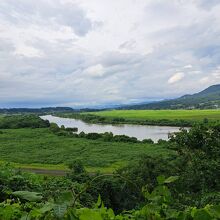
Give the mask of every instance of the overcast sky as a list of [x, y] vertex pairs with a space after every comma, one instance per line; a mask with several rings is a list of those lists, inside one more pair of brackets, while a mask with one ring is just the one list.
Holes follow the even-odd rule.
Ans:
[[66, 0], [0, 0], [0, 107], [24, 107], [63, 106], [80, 107], [110, 104], [123, 104], [177, 97], [184, 94], [197, 92], [213, 84], [220, 83], [220, 0], [214, 0]]

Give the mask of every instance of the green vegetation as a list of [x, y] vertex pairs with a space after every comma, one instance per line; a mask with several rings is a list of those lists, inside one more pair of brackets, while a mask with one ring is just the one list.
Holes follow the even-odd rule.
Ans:
[[[109, 134], [96, 135], [96, 133], [76, 135], [71, 130], [64, 127], [59, 128], [56, 124], [51, 124], [50, 127], [45, 126], [37, 116], [25, 116], [17, 115], [10, 118], [9, 125], [17, 124], [16, 128], [0, 129], [0, 160], [14, 162], [10, 164], [5, 162], [0, 162], [0, 219], [5, 220], [27, 219], [32, 220], [66, 220], [126, 220], [131, 219], [138, 220], [142, 219], [159, 220], [216, 220], [220, 218], [220, 123], [202, 123], [195, 125], [188, 131], [182, 128], [181, 132], [171, 135], [169, 141], [160, 141], [157, 145], [146, 139], [142, 142], [134, 142], [131, 138], [125, 137], [118, 139]], [[54, 164], [50, 166], [62, 170], [68, 170], [66, 176], [60, 177], [42, 176], [23, 172], [11, 166], [20, 167], [20, 162], [23, 166], [48, 168], [49, 164]], [[104, 173], [96, 172], [101, 168]], [[8, 120], [6, 116], [1, 121]], [[24, 123], [28, 119], [30, 123]]]
[[[80, 203], [80, 197], [84, 196], [88, 197], [91, 194], [85, 192], [92, 186], [88, 186], [76, 189], [77, 185], [72, 183], [70, 179], [56, 180], [46, 180], [47, 184], [56, 184], [65, 183], [65, 187], [59, 186], [63, 191], [57, 193], [53, 187], [47, 187], [43, 185], [40, 186], [36, 184], [43, 184], [42, 180], [35, 177], [26, 175], [21, 173], [17, 174], [12, 170], [7, 169], [2, 169], [0, 175], [1, 179], [8, 181], [3, 187], [7, 187], [8, 192], [7, 195], [3, 194], [7, 200], [0, 202], [0, 218], [6, 220], [28, 219], [69, 220], [125, 220], [132, 219], [136, 220], [143, 219], [156, 219], [160, 220], [165, 219], [182, 220], [186, 219], [199, 220], [206, 219], [204, 220], [218, 219], [220, 215], [219, 205], [207, 205], [203, 208], [188, 207], [184, 210], [177, 210], [172, 207], [172, 203], [173, 199], [169, 187], [169, 185], [176, 181], [179, 177], [173, 176], [166, 178], [160, 175], [157, 179], [158, 184], [154, 189], [150, 191], [145, 187], [142, 191], [145, 201], [145, 205], [137, 209], [117, 214], [110, 208], [106, 208], [100, 196], [97, 202], [90, 207], [83, 207]], [[90, 184], [98, 180], [99, 175], [90, 180]], [[28, 191], [24, 189], [33, 189], [43, 190], [39, 192]], [[20, 183], [14, 184], [11, 179], [15, 181], [19, 179]], [[9, 171], [13, 173], [13, 175], [8, 174]], [[68, 190], [72, 186], [72, 191]], [[23, 187], [20, 186], [23, 182]]]
[[26, 128], [22, 129], [2, 129], [0, 136], [0, 160], [2, 160], [20, 163], [31, 164], [35, 163], [52, 164], [66, 164], [74, 159], [79, 159], [85, 161], [85, 166], [93, 168], [105, 167], [106, 168], [111, 167], [118, 163], [125, 163], [131, 160], [137, 160], [141, 154], [146, 154], [156, 156], [168, 156], [172, 151], [167, 150], [165, 146], [159, 145], [136, 143], [112, 142], [106, 142], [100, 139], [96, 140], [92, 140], [84, 138], [79, 138], [64, 136], [59, 136], [51, 132], [49, 128], [41, 128], [31, 129]]
[[[56, 124], [55, 123], [51, 123], [50, 128], [51, 131], [55, 134], [59, 136], [63, 136], [77, 138], [84, 138], [92, 140], [101, 140], [107, 142], [120, 142], [141, 143], [145, 143], [154, 144], [154, 141], [150, 139], [145, 139], [141, 141], [139, 140], [135, 137], [131, 137], [124, 135], [113, 135], [113, 133], [112, 132], [98, 133], [92, 132], [94, 133], [84, 133], [83, 131], [78, 134], [76, 133], [72, 133], [78, 131], [78, 129], [76, 128], [65, 128], [64, 124], [60, 127]], [[166, 141], [163, 142], [166, 143]]]
[[220, 121], [220, 110], [111, 110], [107, 111], [102, 111], [83, 113], [80, 114], [76, 113], [60, 113], [55, 115], [62, 117], [81, 119], [86, 122], [91, 123], [102, 123], [121, 124], [126, 123], [133, 124], [150, 125], [173, 126], [191, 126], [196, 123]]
[[42, 119], [35, 115], [12, 115], [14, 116], [9, 115], [6, 116], [1, 116], [0, 119], [0, 129], [10, 129], [27, 128], [43, 128], [48, 127], [50, 126], [49, 121], [45, 120]]
[[69, 107], [49, 107], [47, 108], [6, 108], [2, 109], [1, 107], [0, 112], [2, 114], [28, 114], [32, 113], [39, 114], [48, 114], [58, 112], [71, 112], [75, 111], [75, 110]]
[[197, 122], [197, 121], [201, 122], [206, 118], [213, 121], [216, 120], [220, 120], [220, 111], [218, 110], [115, 110], [111, 111], [105, 111], [95, 112], [91, 113], [99, 116], [112, 117], [116, 117], [129, 119], [152, 120], [160, 120], [164, 119], [169, 120], [180, 120], [193, 121]]
[[82, 161], [73, 161], [69, 164], [70, 172], [66, 177], [43, 177], [21, 172], [14, 169], [8, 164], [2, 164], [0, 171], [0, 219], [8, 220], [25, 219], [40, 219], [57, 220], [61, 219], [76, 220], [125, 220], [132, 219], [137, 220], [141, 219], [164, 220], [215, 220], [220, 218], [220, 196], [219, 192], [220, 186], [220, 125], [216, 124], [210, 125], [205, 124], [195, 126], [189, 131], [183, 129], [181, 132], [172, 136], [169, 142], [169, 148], [175, 150], [177, 154], [170, 158], [151, 157], [143, 155], [136, 161], [123, 168], [118, 169], [114, 174], [89, 174], [85, 169]]

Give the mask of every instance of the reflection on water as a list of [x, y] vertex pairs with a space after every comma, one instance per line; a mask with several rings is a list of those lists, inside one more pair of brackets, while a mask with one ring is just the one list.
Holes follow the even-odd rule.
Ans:
[[161, 139], [167, 140], [168, 138], [168, 134], [170, 133], [179, 131], [179, 127], [161, 126], [137, 125], [123, 124], [117, 125], [113, 125], [107, 124], [109, 125], [99, 124], [89, 124], [77, 119], [64, 118], [52, 116], [51, 115], [47, 115], [45, 116], [41, 116], [42, 119], [48, 120], [55, 123], [59, 126], [63, 125], [66, 127], [77, 127], [78, 129], [78, 134], [82, 131], [86, 133], [91, 133], [93, 132], [98, 133], [111, 132], [115, 135], [126, 135], [131, 137], [135, 137], [139, 140], [150, 138], [155, 142]]

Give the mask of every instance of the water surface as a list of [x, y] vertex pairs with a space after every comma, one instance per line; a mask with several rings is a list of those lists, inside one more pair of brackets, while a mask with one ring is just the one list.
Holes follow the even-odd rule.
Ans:
[[86, 123], [81, 120], [77, 119], [65, 118], [57, 117], [50, 115], [44, 115], [46, 116], [41, 116], [42, 119], [55, 123], [59, 126], [63, 125], [66, 127], [77, 127], [78, 129], [78, 133], [82, 132], [89, 133], [95, 132], [96, 133], [112, 132], [115, 135], [126, 135], [131, 137], [135, 137], [139, 140], [150, 138], [154, 141], [156, 142], [160, 139], [167, 140], [168, 138], [168, 134], [170, 133], [179, 131], [179, 127], [163, 126], [156, 126], [142, 125], [124, 124], [118, 125], [94, 124]]

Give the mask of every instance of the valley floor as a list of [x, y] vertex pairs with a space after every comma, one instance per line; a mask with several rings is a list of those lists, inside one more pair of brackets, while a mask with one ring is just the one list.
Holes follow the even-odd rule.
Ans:
[[220, 120], [220, 110], [216, 109], [217, 110], [116, 110], [106, 111], [92, 112], [89, 114], [106, 117], [118, 117], [127, 119], [148, 120], [182, 120], [193, 121], [197, 122], [198, 121], [203, 121], [205, 117], [206, 118], [211, 121]]
[[135, 143], [111, 142], [100, 140], [90, 140], [83, 138], [79, 138], [60, 136], [54, 134], [47, 128], [37, 128], [33, 129], [29, 128], [25, 128], [21, 129], [2, 129], [0, 135], [0, 161], [6, 161], [15, 163], [16, 167], [29, 168], [63, 170], [67, 170], [67, 164], [75, 160], [81, 160], [89, 172], [99, 171], [108, 173], [113, 171], [117, 168], [127, 164], [130, 161], [138, 160], [144, 154], [157, 157], [167, 157], [175, 153], [165, 147], [165, 146], [157, 144]]

